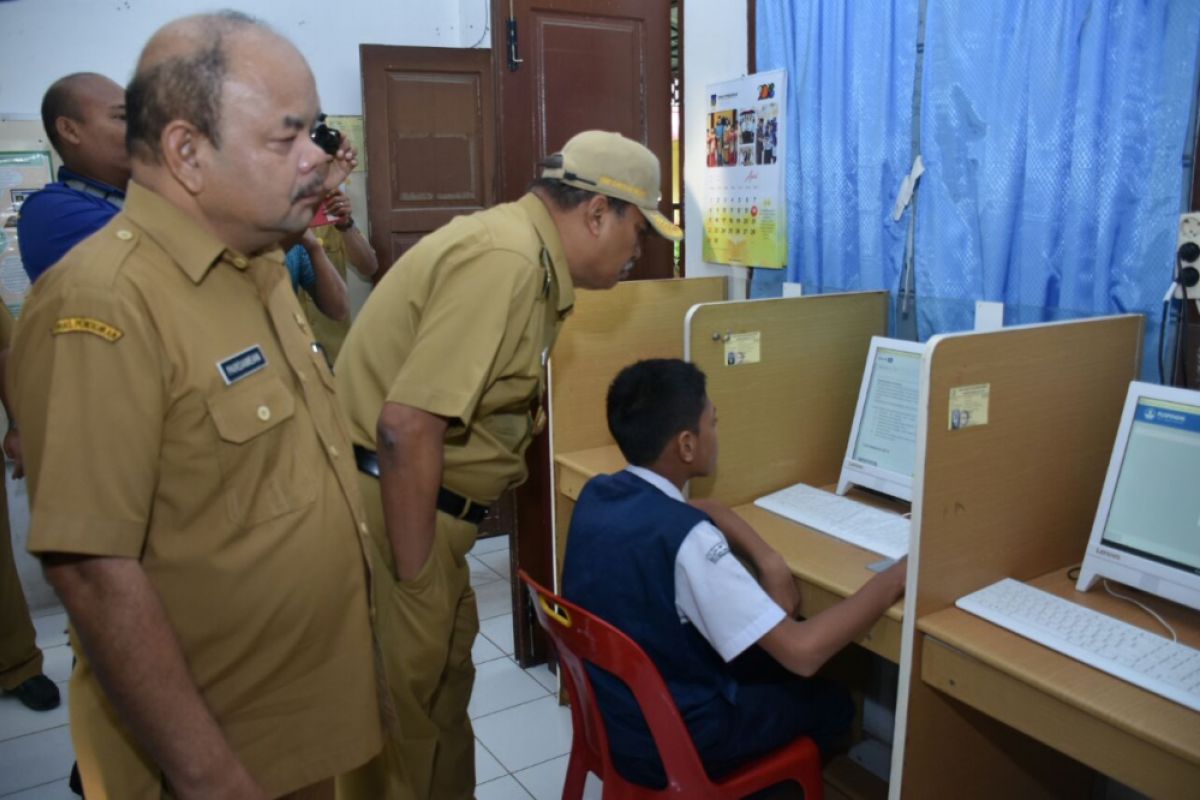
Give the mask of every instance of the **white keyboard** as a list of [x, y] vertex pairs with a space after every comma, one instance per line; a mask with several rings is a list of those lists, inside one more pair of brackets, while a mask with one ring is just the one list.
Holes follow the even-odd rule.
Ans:
[[755, 505], [791, 520], [857, 546], [893, 559], [898, 559], [908, 554], [911, 520], [900, 515], [880, 510], [851, 499], [802, 484], [797, 484], [755, 500]]
[[1200, 650], [1183, 645], [1015, 580], [1007, 578], [959, 599], [956, 604], [960, 608], [1040, 644], [1142, 688], [1200, 712]]

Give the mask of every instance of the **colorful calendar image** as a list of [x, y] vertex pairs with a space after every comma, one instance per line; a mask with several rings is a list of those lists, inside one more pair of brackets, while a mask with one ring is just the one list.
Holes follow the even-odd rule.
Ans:
[[757, 267], [781, 268], [786, 264], [787, 252], [783, 166], [784, 162], [782, 130], [785, 89], [785, 72], [773, 71], [709, 86], [709, 108], [706, 117], [707, 152], [704, 221], [703, 259], [708, 262]]

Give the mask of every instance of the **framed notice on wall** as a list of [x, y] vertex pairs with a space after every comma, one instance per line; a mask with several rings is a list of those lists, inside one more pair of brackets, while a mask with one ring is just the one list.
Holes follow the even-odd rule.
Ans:
[[703, 259], [708, 262], [757, 267], [782, 268], [787, 262], [786, 205], [784, 182], [785, 147], [784, 143], [786, 72], [778, 69], [708, 86], [708, 103], [705, 109], [706, 151]]
[[30, 284], [21, 261], [16, 226], [21, 206], [26, 198], [43, 187], [52, 180], [50, 153], [45, 151], [0, 151], [0, 299], [14, 315], [18, 316]]

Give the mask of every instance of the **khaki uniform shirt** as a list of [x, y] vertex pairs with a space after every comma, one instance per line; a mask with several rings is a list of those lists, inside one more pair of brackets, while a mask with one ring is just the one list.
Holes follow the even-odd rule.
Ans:
[[10, 345], [12, 340], [14, 321], [12, 315], [7, 306], [0, 306], [0, 350], [7, 349]]
[[[298, 292], [301, 305], [311, 325], [315, 340], [324, 348], [330, 365], [336, 361], [351, 324], [349, 317], [342, 321], [333, 320], [320, 311], [307, 291]], [[343, 280], [347, 279], [348, 256], [342, 233], [331, 224], [316, 227], [313, 230], [327, 256]]]
[[443, 483], [449, 489], [480, 503], [489, 503], [527, 477], [523, 454], [535, 432], [535, 417], [544, 425], [544, 413], [532, 407], [544, 392], [546, 364], [561, 323], [573, 306], [574, 292], [557, 229], [541, 200], [529, 193], [519, 201], [456, 219], [422, 239], [393, 266], [369, 297], [345, 342], [336, 370], [339, 398], [348, 413], [353, 441], [375, 450], [376, 423], [385, 401], [408, 405], [452, 420], [445, 439]]
[[[168, 201], [133, 183], [123, 212], [71, 252], [33, 288], [24, 309], [9, 363], [17, 417], [21, 422], [32, 509], [29, 549], [36, 553], [58, 552], [139, 559], [163, 604], [200, 692], [239, 757], [272, 797], [334, 775], [368, 760], [381, 746], [364, 551], [366, 529], [348, 435], [334, 399], [332, 376], [314, 347], [278, 250], [250, 260], [234, 254]], [[77, 749], [103, 752], [102, 771], [116, 769], [112, 748], [127, 748], [126, 769], [138, 754], [111, 712], [73, 715], [72, 726]], [[86, 662], [81, 662], [73, 681], [95, 681]], [[110, 788], [108, 796], [135, 796]]]

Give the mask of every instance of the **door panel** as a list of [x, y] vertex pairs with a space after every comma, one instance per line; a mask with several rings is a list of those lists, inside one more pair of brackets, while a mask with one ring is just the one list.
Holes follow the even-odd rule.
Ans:
[[[511, 0], [492, 0], [493, 46], [502, 142], [500, 199], [518, 199], [537, 174], [537, 162], [559, 149], [574, 133], [593, 128], [615, 131], [645, 144], [659, 157], [661, 169], [662, 212], [670, 218], [671, 141], [670, 136], [670, 0]], [[544, 585], [554, 585], [554, 562], [550, 503], [551, 477], [547, 436], [543, 433], [527, 451], [530, 479], [517, 490], [517, 531], [512, 543], [514, 562]], [[545, 641], [533, 620], [525, 593], [514, 587], [514, 621], [517, 659], [524, 665], [539, 659], [545, 654]], [[631, 278], [671, 277], [673, 273], [672, 245], [652, 235]], [[518, 28], [518, 64], [511, 64], [506, 24], [511, 6]]]
[[459, 214], [472, 213], [496, 202], [496, 135], [491, 54], [486, 50], [361, 45], [360, 50], [364, 91], [364, 108], [371, 240], [381, 265], [376, 282], [411, 244]]

